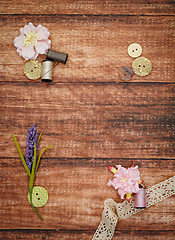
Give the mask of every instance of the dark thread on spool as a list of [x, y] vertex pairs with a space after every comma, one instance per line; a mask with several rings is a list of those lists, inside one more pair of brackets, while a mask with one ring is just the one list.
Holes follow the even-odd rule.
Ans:
[[67, 53], [63, 53], [55, 51], [56, 50], [51, 50], [49, 49], [47, 53], [46, 58], [48, 60], [55, 61], [61, 63], [66, 64], [68, 58], [68, 54]]

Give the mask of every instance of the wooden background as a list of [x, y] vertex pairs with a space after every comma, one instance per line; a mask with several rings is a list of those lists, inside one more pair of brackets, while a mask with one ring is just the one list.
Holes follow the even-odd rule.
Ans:
[[[1, 48], [0, 55], [0, 104], [0, 158], [1, 164], [0, 235], [1, 239], [50, 239], [71, 240], [76, 239], [83, 240], [92, 239], [94, 233], [101, 220], [104, 199], [111, 198], [120, 201], [116, 191], [111, 187], [106, 186], [108, 180], [112, 178], [112, 174], [107, 170], [106, 166], [120, 164], [128, 168], [134, 161], [140, 168], [140, 173], [148, 188], [157, 183], [175, 175], [174, 132], [175, 127], [174, 112], [175, 48], [175, 6], [173, 1], [163, 0], [137, 0], [109, 0], [105, 1], [101, 0], [66, 0], [62, 1], [18, 0], [13, 1], [1, 0], [0, 39]], [[35, 26], [41, 24], [48, 28], [51, 33], [52, 49], [68, 53], [69, 57], [66, 65], [59, 64], [54, 70], [52, 83], [46, 84], [39, 81], [30, 81], [23, 74], [24, 61], [16, 52], [13, 41], [19, 34], [19, 29], [31, 21]], [[156, 205], [128, 219], [119, 221], [113, 239], [129, 240], [156, 239], [175, 239], [175, 197], [173, 196]], [[44, 219], [42, 223], [27, 202], [28, 179], [20, 160], [10, 133], [15, 134], [25, 155], [27, 129], [33, 124], [37, 125], [38, 132], [43, 132], [40, 149], [48, 145], [54, 144], [53, 148], [44, 154], [36, 179], [35, 184], [43, 186], [49, 191], [49, 201], [44, 207], [38, 210]], [[124, 65], [131, 66], [133, 59], [127, 55], [127, 46], [134, 41], [142, 45], [143, 55], [151, 60], [153, 67], [151, 74], [145, 77], [139, 77], [135, 75], [130, 83], [121, 82], [118, 75], [119, 68]]]

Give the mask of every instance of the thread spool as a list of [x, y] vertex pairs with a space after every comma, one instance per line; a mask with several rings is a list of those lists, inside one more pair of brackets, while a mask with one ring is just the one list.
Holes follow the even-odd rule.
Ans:
[[46, 58], [47, 60], [56, 61], [60, 63], [66, 64], [68, 56], [68, 55], [67, 53], [63, 53], [52, 50], [49, 49], [47, 53]]
[[139, 190], [135, 195], [135, 203], [134, 207], [137, 208], [146, 208], [146, 189], [144, 188], [140, 188]]
[[52, 80], [52, 76], [53, 62], [48, 60], [43, 60], [42, 63], [42, 79], [40, 80], [47, 82], [51, 82]]

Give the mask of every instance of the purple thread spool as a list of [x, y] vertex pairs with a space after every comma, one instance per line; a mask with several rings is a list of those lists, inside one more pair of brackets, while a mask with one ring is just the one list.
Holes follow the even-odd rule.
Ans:
[[138, 193], [135, 194], [135, 206], [133, 207], [138, 208], [146, 208], [146, 189], [144, 188], [140, 188], [138, 192]]

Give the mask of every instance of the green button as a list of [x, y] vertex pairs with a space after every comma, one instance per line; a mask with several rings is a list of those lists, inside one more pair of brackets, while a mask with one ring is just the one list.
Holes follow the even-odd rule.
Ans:
[[[42, 186], [37, 186], [33, 188], [32, 197], [32, 202], [35, 208], [36, 207], [41, 207], [45, 205], [47, 203], [48, 199], [48, 193], [45, 188], [41, 187]], [[28, 200], [30, 203], [30, 196], [28, 192]]]

